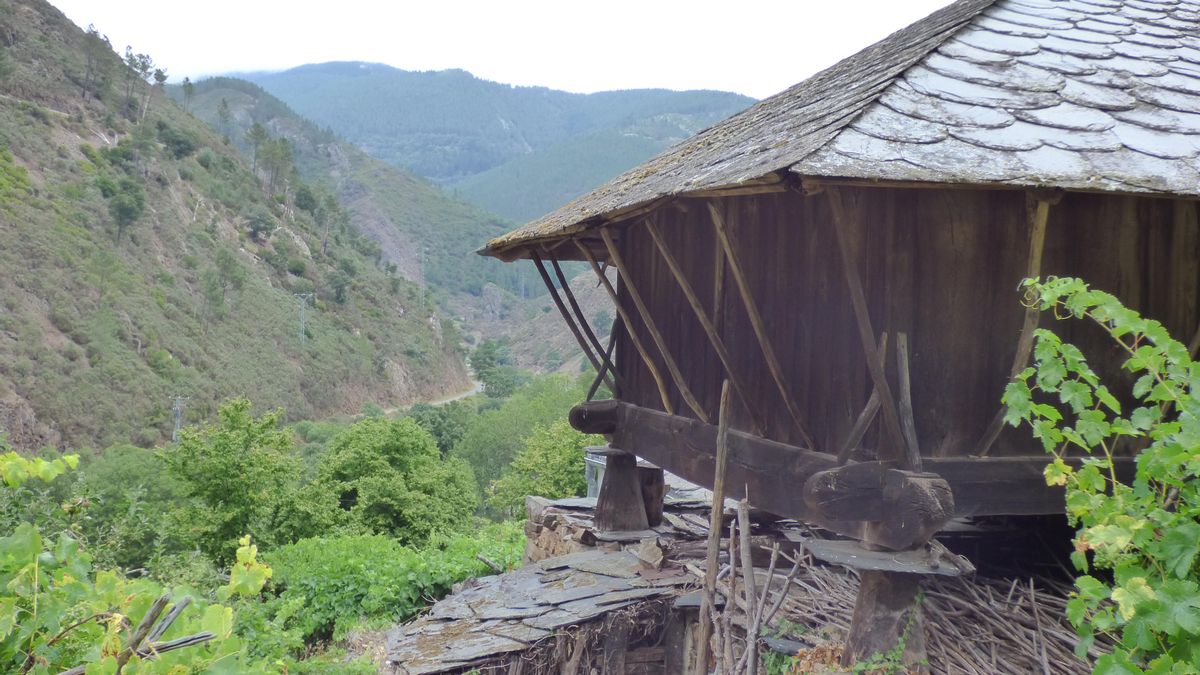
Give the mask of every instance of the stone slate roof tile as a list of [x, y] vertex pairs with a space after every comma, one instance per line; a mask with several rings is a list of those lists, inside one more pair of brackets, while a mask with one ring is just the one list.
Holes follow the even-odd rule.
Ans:
[[960, 0], [805, 81], [718, 124], [541, 219], [489, 243], [483, 253], [505, 257], [520, 254], [520, 245], [562, 236], [611, 220], [663, 197], [778, 180], [787, 172], [807, 176], [989, 185], [1052, 186], [1073, 189], [1200, 196], [1200, 2], [1193, 0]]

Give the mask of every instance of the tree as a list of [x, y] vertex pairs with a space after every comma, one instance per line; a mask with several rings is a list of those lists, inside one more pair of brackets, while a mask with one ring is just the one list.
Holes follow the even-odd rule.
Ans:
[[220, 248], [216, 256], [216, 266], [205, 273], [204, 282], [206, 299], [215, 313], [219, 314], [225, 305], [227, 295], [230, 290], [237, 291], [241, 290], [248, 276], [244, 267], [238, 262], [234, 253], [227, 248]]
[[266, 129], [259, 123], [255, 122], [245, 133], [245, 141], [252, 146], [252, 171], [257, 175], [260, 145], [261, 146], [270, 139], [269, 135]]
[[407, 415], [430, 434], [434, 438], [443, 457], [447, 455], [464, 434], [473, 413], [470, 405], [462, 401], [455, 401], [436, 406], [426, 403], [416, 403], [408, 410]]
[[546, 426], [537, 426], [524, 441], [524, 446], [503, 473], [489, 488], [488, 505], [495, 509], [511, 515], [520, 512], [526, 496], [535, 495], [553, 499], [582, 495], [586, 490], [584, 448], [597, 442], [598, 437], [579, 433], [562, 420]]
[[116, 242], [120, 242], [123, 234], [143, 213], [145, 205], [145, 194], [140, 184], [130, 178], [122, 178], [119, 183], [117, 192], [109, 199], [109, 211], [117, 226]]
[[302, 182], [295, 192], [294, 202], [295, 206], [301, 210], [307, 212], [315, 217], [319, 204], [319, 200], [316, 193], [310, 185]]
[[223, 133], [227, 140], [229, 137], [229, 133], [231, 117], [230, 109], [227, 101], [223, 96], [218, 105], [217, 112], [221, 127]]
[[[185, 107], [190, 110], [190, 105], [195, 93], [195, 86], [189, 77], [184, 77], [181, 88], [183, 95]], [[221, 102], [225, 102], [223, 98]]]
[[102, 36], [94, 25], [89, 24], [84, 37], [84, 44], [85, 70], [83, 80], [81, 84], [82, 96], [85, 100], [90, 96], [100, 99], [103, 91], [108, 87], [109, 71], [109, 56], [112, 52], [112, 46], [107, 36]]
[[190, 501], [174, 514], [181, 528], [207, 556], [223, 564], [229, 563], [243, 534], [248, 532], [269, 544], [276, 544], [273, 520], [298, 481], [301, 467], [292, 450], [291, 434], [278, 425], [283, 413], [278, 410], [256, 417], [250, 413], [251, 403], [246, 399], [238, 397], [221, 406], [217, 423], [200, 427], [187, 427], [181, 431], [179, 445], [164, 454], [170, 473], [180, 481]]
[[[148, 54], [134, 53], [131, 46], [126, 46], [124, 60], [126, 67], [126, 106], [131, 116], [136, 116], [138, 107], [134, 95], [134, 89], [138, 82], [147, 83], [154, 73], [154, 61]], [[146, 94], [148, 100], [149, 89]]]
[[442, 459], [434, 439], [411, 419], [391, 420], [367, 417], [330, 442], [328, 451], [318, 467], [318, 482], [333, 491], [342, 508], [366, 531], [376, 534], [387, 534], [409, 544], [422, 544], [437, 532], [453, 531], [467, 523], [478, 504], [471, 471], [465, 462], [456, 458]]

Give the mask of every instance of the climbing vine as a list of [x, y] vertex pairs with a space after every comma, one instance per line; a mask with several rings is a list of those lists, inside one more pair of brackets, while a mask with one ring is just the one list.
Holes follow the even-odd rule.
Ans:
[[[1052, 330], [1040, 329], [1035, 333], [1034, 363], [1007, 386], [1003, 399], [1008, 424], [1026, 425], [1054, 458], [1044, 471], [1047, 484], [1065, 487], [1067, 516], [1077, 529], [1072, 560], [1080, 573], [1066, 613], [1082, 638], [1077, 652], [1082, 656], [1099, 633], [1110, 636], [1118, 646], [1096, 662], [1097, 673], [1179, 673], [1200, 671], [1200, 369], [1185, 346], [1171, 337], [1163, 325], [1123, 306], [1113, 295], [1093, 289], [1077, 278], [1053, 278], [1025, 281], [1026, 302], [1061, 319], [1083, 319], [1101, 327], [1124, 356], [1123, 367], [1133, 382], [1125, 402], [1105, 386], [1077, 347], [1062, 340]], [[1137, 454], [1132, 477], [1120, 476], [1115, 457]]]

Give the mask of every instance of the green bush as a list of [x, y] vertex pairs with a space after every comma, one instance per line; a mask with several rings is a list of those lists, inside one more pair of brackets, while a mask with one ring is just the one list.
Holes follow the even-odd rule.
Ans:
[[555, 499], [583, 495], [586, 491], [584, 448], [598, 442], [600, 437], [582, 434], [574, 429], [564, 420], [545, 426], [536, 427], [512, 462], [489, 488], [488, 504], [495, 510], [511, 514], [521, 513], [526, 495], [534, 495]]
[[[1022, 372], [1007, 388], [1004, 396], [1009, 424], [1027, 424], [1055, 460], [1045, 470], [1046, 483], [1066, 487], [1066, 511], [1070, 522], [1078, 527], [1072, 560], [1081, 573], [1066, 614], [1082, 638], [1077, 653], [1084, 654], [1098, 633], [1114, 638], [1116, 648], [1096, 661], [1096, 673], [1179, 673], [1200, 671], [1200, 365], [1192, 360], [1187, 347], [1171, 338], [1161, 323], [1141, 317], [1107, 293], [1091, 290], [1080, 279], [1050, 278], [1044, 282], [1026, 281], [1030, 303], [1061, 318], [1083, 318], [1103, 329], [1126, 358], [1123, 366], [1134, 378], [1128, 411], [1100, 380], [1080, 350], [1046, 329], [1036, 330], [1035, 365]], [[1112, 459], [1118, 443], [1139, 448], [1133, 484], [1118, 482]], [[1068, 449], [1086, 454], [1077, 469], [1064, 460]]]
[[470, 469], [464, 461], [454, 458], [442, 459], [433, 438], [411, 419], [393, 420], [367, 418], [355, 424], [331, 441], [318, 469], [318, 483], [333, 494], [343, 509], [349, 513], [355, 524], [372, 533], [392, 535], [403, 543], [421, 544], [436, 532], [456, 529], [468, 522], [478, 503]]
[[468, 577], [490, 574], [490, 569], [475, 557], [480, 555], [506, 568], [519, 564], [525, 537], [521, 523], [491, 524], [469, 535], [436, 536], [422, 549], [409, 548], [388, 537], [377, 535], [309, 539], [274, 550], [264, 557], [273, 570], [272, 587], [273, 597], [245, 621], [257, 627], [256, 633], [270, 628], [284, 631], [293, 649], [327, 639], [338, 640], [365, 618], [393, 622], [410, 619], [434, 600], [446, 594], [453, 584]]

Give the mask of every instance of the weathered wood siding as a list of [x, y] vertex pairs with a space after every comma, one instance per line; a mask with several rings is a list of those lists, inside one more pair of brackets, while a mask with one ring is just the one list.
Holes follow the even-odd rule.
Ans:
[[[845, 188], [853, 220], [848, 229], [856, 244], [874, 332], [889, 332], [888, 377], [896, 391], [894, 335], [902, 331], [909, 335], [915, 421], [923, 455], [958, 456], [970, 453], [996, 411], [1015, 352], [1023, 312], [1017, 288], [1027, 265], [1028, 235], [1024, 194], [1017, 191]], [[836, 452], [872, 391], [840, 261], [827, 197], [782, 193], [723, 199], [721, 203], [741, 261], [796, 400], [821, 450]], [[1160, 320], [1184, 342], [1196, 331], [1200, 290], [1200, 229], [1195, 202], [1075, 193], [1051, 209], [1043, 265], [1044, 274], [1072, 275], [1119, 296], [1126, 304]], [[731, 276], [726, 273], [724, 293], [714, 293], [716, 245], [712, 223], [703, 202], [685, 201], [652, 214], [691, 283], [706, 302], [721, 296], [718, 328], [749, 388], [750, 404], [763, 412], [768, 438], [798, 444], [798, 436], [769, 373]], [[724, 369], [645, 228], [636, 222], [619, 231], [619, 244], [629, 269], [629, 280], [642, 293], [694, 393], [715, 420]], [[1110, 382], [1119, 383], [1118, 354], [1097, 329], [1076, 321], [1054, 321], [1046, 315], [1042, 321], [1079, 345]], [[654, 382], [635, 351], [623, 339], [618, 345], [618, 364], [627, 384], [622, 399], [647, 408], [662, 409]], [[991, 455], [1040, 454], [1025, 432], [1006, 430]], [[735, 401], [734, 428], [750, 428], [742, 402]], [[676, 414], [690, 414], [676, 387], [670, 386]], [[862, 445], [875, 448], [880, 441], [878, 420]], [[635, 318], [633, 329], [646, 336], [645, 326]], [[623, 287], [622, 296], [634, 317], [636, 313]]]

